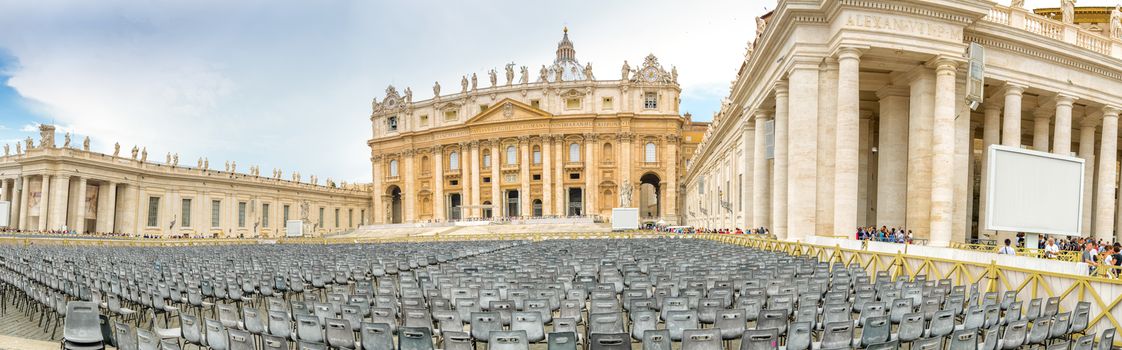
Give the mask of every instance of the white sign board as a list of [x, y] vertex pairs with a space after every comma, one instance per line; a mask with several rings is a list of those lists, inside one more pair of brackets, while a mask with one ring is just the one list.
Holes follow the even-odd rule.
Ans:
[[993, 144], [987, 151], [987, 182], [989, 199], [986, 208], [986, 230], [992, 230], [1077, 236], [1081, 233], [1084, 174], [1084, 159]]
[[630, 230], [638, 229], [639, 221], [639, 212], [637, 208], [613, 208], [612, 213], [611, 222], [613, 231]]
[[302, 237], [304, 234], [303, 230], [304, 228], [304, 224], [302, 220], [288, 220], [286, 223], [286, 237]]

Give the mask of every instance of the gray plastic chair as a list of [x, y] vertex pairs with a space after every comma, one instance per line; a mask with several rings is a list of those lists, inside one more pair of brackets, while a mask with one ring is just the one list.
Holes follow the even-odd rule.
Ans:
[[156, 334], [148, 330], [140, 329], [136, 329], [137, 346], [139, 350], [159, 350], [161, 341], [159, 337], [156, 336]]
[[474, 343], [469, 333], [453, 331], [446, 331], [441, 334], [441, 338], [443, 339], [442, 350], [474, 350]]
[[266, 350], [288, 350], [289, 346], [288, 339], [281, 337], [266, 334], [262, 336], [262, 348]]
[[503, 330], [502, 324], [500, 322], [498, 313], [494, 312], [472, 312], [470, 318], [470, 331], [472, 336], [476, 341], [487, 342], [490, 338], [490, 332]]
[[384, 323], [375, 323], [363, 322], [360, 328], [361, 347], [365, 350], [393, 350], [393, 333], [389, 325]]
[[[681, 350], [724, 350], [722, 338], [721, 329], [717, 328], [708, 328], [704, 329], [689, 329], [684, 331]], [[628, 350], [630, 350], [630, 344], [628, 344]]]
[[861, 336], [859, 339], [858, 347], [864, 347], [870, 344], [874, 344], [886, 342], [890, 339], [892, 325], [888, 316], [873, 316], [865, 319], [865, 322], [862, 326], [862, 331]]
[[[120, 322], [116, 322], [113, 327], [114, 331], [114, 336], [118, 350], [138, 350], [138, 343], [136, 334], [130, 325]], [[226, 350], [223, 348], [219, 348], [218, 350]]]
[[648, 330], [644, 332], [642, 339], [641, 346], [642, 350], [669, 350], [672, 348], [671, 344], [672, 340], [670, 338], [669, 331], [665, 329], [658, 329], [656, 330]]
[[993, 327], [985, 329], [982, 333], [983, 340], [980, 346], [980, 350], [995, 350], [999, 339], [1000, 327]]
[[577, 346], [578, 340], [577, 335], [573, 332], [553, 332], [548, 334], [547, 338], [547, 350], [577, 350]]
[[1116, 332], [1115, 328], [1111, 328], [1104, 330], [1101, 334], [1097, 349], [1100, 350], [1110, 350], [1113, 346], [1113, 340], [1115, 337]]
[[906, 314], [901, 317], [895, 338], [901, 342], [910, 342], [922, 337], [924, 332], [924, 323], [925, 323], [923, 314], [918, 312], [915, 312]]
[[229, 350], [257, 350], [257, 344], [256, 339], [253, 334], [243, 330], [233, 329], [227, 329], [228, 337], [228, 342]]
[[1088, 302], [1078, 302], [1072, 314], [1071, 325], [1069, 332], [1075, 334], [1081, 334], [1086, 331], [1089, 323], [1090, 308], [1091, 304]]
[[875, 344], [871, 344], [865, 349], [870, 350], [895, 350], [899, 349], [899, 340], [891, 340], [891, 341]]
[[398, 350], [433, 350], [434, 347], [431, 330], [429, 328], [417, 327], [401, 327], [398, 331]]
[[686, 329], [696, 329], [700, 327], [695, 312], [691, 310], [687, 310], [685, 311], [671, 311], [666, 314], [667, 318], [665, 324], [667, 329], [670, 333], [671, 340], [677, 341], [681, 341], [683, 334]]
[[1089, 334], [1079, 337], [1072, 345], [1071, 350], [1094, 350], [1094, 334]]
[[943, 337], [949, 335], [954, 331], [955, 325], [955, 318], [952, 310], [941, 310], [937, 312], [929, 323], [926, 336], [931, 337]]
[[[494, 331], [490, 332], [490, 337], [488, 341], [488, 350], [529, 350], [529, 345], [525, 331], [517, 330], [519, 331]], [[628, 339], [626, 334], [622, 335], [623, 339]], [[591, 350], [595, 350], [598, 348], [592, 347]], [[402, 350], [414, 350], [412, 349], [403, 349]]]
[[99, 305], [95, 302], [71, 301], [66, 304], [66, 315], [63, 327], [63, 343], [64, 347], [101, 347], [103, 343], [104, 339], [101, 327], [98, 309]]
[[[741, 337], [746, 327], [745, 311], [742, 309], [723, 309], [715, 311], [715, 318], [714, 327], [721, 329], [721, 336], [723, 340], [728, 340], [737, 339]], [[632, 326], [632, 333], [635, 334], [635, 324], [633, 321]]]
[[1028, 320], [1024, 319], [1020, 320], [1014, 321], [1007, 325], [1002, 338], [998, 341], [997, 348], [1000, 349], [1005, 350], [1018, 348], [1025, 343], [1028, 330]]
[[1044, 345], [1050, 334], [1051, 326], [1053, 322], [1051, 318], [1040, 317], [1033, 322], [1026, 338], [1025, 345], [1035, 345], [1039, 344]]
[[976, 337], [977, 332], [973, 329], [966, 329], [957, 331], [952, 334], [950, 339], [949, 350], [977, 350], [977, 345], [978, 345]]
[[339, 318], [327, 318], [325, 321], [325, 336], [327, 345], [334, 348], [349, 349], [356, 349], [357, 345], [355, 341], [353, 330], [349, 321]]
[[658, 321], [658, 312], [651, 310], [634, 310], [629, 313], [629, 317], [631, 322], [630, 327], [630, 333], [632, 338], [638, 341], [641, 341], [644, 333], [648, 330], [657, 329]]
[[589, 335], [589, 350], [631, 350], [630, 335], [625, 333], [595, 333]]
[[296, 318], [296, 333], [298, 341], [313, 343], [324, 343], [323, 328], [319, 317], [310, 315], [298, 315]]
[[765, 309], [761, 310], [756, 320], [756, 329], [776, 329], [780, 336], [785, 335], [787, 328], [787, 318], [788, 312], [782, 309], [778, 310]]
[[911, 345], [911, 350], [943, 350], [943, 337], [927, 337], [913, 341]]
[[774, 328], [769, 328], [767, 329], [753, 329], [744, 331], [741, 340], [740, 350], [775, 350], [779, 348], [779, 339], [778, 330]]
[[853, 322], [834, 322], [828, 323], [824, 326], [821, 342], [814, 349], [850, 349], [853, 345]]
[[786, 350], [805, 350], [810, 348], [812, 343], [812, 339], [811, 335], [813, 331], [812, 325], [808, 322], [795, 322], [790, 325], [787, 336]]

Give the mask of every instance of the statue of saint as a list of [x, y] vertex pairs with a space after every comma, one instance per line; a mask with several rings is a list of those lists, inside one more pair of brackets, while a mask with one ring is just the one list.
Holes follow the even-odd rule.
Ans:
[[1122, 5], [1112, 8], [1110, 15], [1110, 32], [1109, 38], [1122, 38]]
[[203, 167], [203, 161], [202, 157], [199, 157], [197, 161], [197, 168], [202, 169]]
[[236, 161], [232, 161], [231, 163], [230, 172], [232, 172], [236, 173], [237, 169], [237, 166]]
[[[557, 82], [559, 83], [563, 81], [563, 69], [559, 66], [554, 73], [555, 73], [555, 81], [553, 82]], [[573, 67], [574, 69], [577, 67]]]
[[766, 21], [761, 17], [758, 16], [755, 18], [757, 27], [756, 28], [756, 33], [755, 33], [757, 38], [761, 36], [764, 32], [766, 28]]
[[521, 75], [519, 83], [522, 84], [527, 84], [528, 82], [528, 70], [526, 66], [521, 66], [520, 75]]
[[178, 166], [179, 158], [178, 152], [173, 155], [172, 161], [172, 165], [174, 166]]
[[377, 111], [379, 107], [379, 105], [377, 101], [377, 97], [373, 98], [371, 103], [372, 111]]
[[171, 165], [172, 161], [172, 156], [170, 152], [169, 151], [166, 155], [166, 159], [165, 164], [170, 165]]
[[491, 87], [495, 87], [497, 84], [497, 74], [496, 70], [493, 69], [488, 72], [491, 85]]
[[621, 68], [621, 80], [625, 81], [629, 80], [630, 68], [630, 67], [626, 59]]
[[90, 147], [90, 138], [87, 136], [86, 136], [83, 141], [83, 150], [85, 151], [89, 151]]
[[477, 89], [477, 85], [478, 81], [476, 73], [473, 73], [471, 77], [471, 90], [474, 91]]
[[138, 147], [134, 145], [134, 146], [131, 151], [131, 158], [134, 160], [136, 160], [138, 155], [138, 151], [139, 151]]
[[673, 66], [671, 72], [671, 82], [676, 83], [677, 83], [678, 74], [676, 68], [676, 66]]
[[463, 75], [461, 82], [462, 88], [462, 92], [466, 93], [468, 89], [468, 80], [466, 74], [464, 77]]
[[594, 80], [591, 64], [590, 62], [587, 62], [585, 68], [584, 66], [583, 73], [584, 75], [586, 80]]
[[22, 153], [21, 144], [22, 143], [16, 142], [16, 153], [17, 155]]
[[1024, 6], [1024, 0], [1012, 0], [1011, 3], [1011, 7], [1016, 8], [1023, 8]]
[[25, 149], [29, 151], [33, 148], [33, 141], [31, 137], [29, 135], [25, 141], [26, 145]]
[[404, 90], [404, 94], [405, 102], [408, 103], [412, 103], [412, 98], [413, 92], [412, 94], [411, 88], [407, 87]]
[[70, 146], [71, 140], [71, 136], [69, 132], [66, 132], [64, 136], [64, 143], [63, 148], [69, 148]]
[[540, 70], [539, 77], [540, 81], [544, 82], [548, 82], [548, 71], [545, 65], [542, 65], [541, 69]]
[[433, 93], [434, 97], [439, 97], [440, 95], [440, 90], [441, 88], [439, 82], [437, 81], [438, 82], [434, 82], [433, 89]]
[[146, 162], [148, 153], [146, 150], [146, 147], [144, 147], [141, 152], [141, 157], [140, 161], [143, 163], [144, 162]]
[[225, 166], [225, 171], [228, 172], [230, 171], [230, 162], [228, 161], [226, 161]]
[[114, 151], [113, 155], [114, 157], [118, 157], [119, 156], [120, 146], [119, 142], [115, 142], [114, 147]]
[[506, 85], [508, 86], [512, 85], [514, 77], [513, 63], [510, 63], [506, 65]]
[[5, 144], [4, 147], [4, 156], [8, 156], [10, 153], [10, 148], [9, 144]]
[[204, 157], [203, 162], [203, 169], [209, 170], [209, 159], [206, 157]]
[[1074, 9], [1076, 0], [1061, 0], [1062, 23], [1073, 24], [1074, 22]]

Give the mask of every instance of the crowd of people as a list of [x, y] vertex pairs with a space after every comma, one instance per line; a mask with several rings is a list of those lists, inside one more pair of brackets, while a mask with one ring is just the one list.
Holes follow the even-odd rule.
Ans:
[[859, 227], [856, 232], [856, 240], [863, 240], [896, 243], [906, 243], [910, 244], [914, 243], [914, 239], [912, 231], [901, 228], [882, 226], [879, 229], [873, 226], [867, 227]]

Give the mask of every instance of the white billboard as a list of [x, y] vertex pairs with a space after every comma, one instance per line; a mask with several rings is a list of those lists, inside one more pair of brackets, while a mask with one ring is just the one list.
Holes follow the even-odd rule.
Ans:
[[612, 211], [611, 223], [613, 231], [632, 230], [638, 229], [639, 221], [639, 213], [637, 208], [613, 208]]
[[1068, 156], [992, 144], [987, 151], [987, 182], [989, 199], [986, 208], [986, 230], [992, 230], [1079, 236], [1081, 231], [1084, 175], [1084, 159]]
[[11, 207], [11, 201], [0, 201], [0, 227], [7, 227], [10, 225]]
[[288, 220], [286, 223], [286, 237], [302, 237], [304, 234], [304, 222], [301, 220]]

